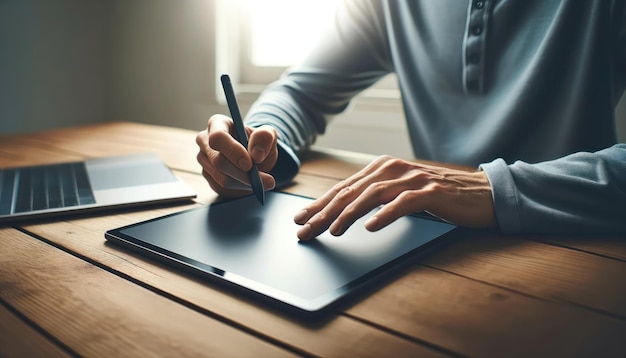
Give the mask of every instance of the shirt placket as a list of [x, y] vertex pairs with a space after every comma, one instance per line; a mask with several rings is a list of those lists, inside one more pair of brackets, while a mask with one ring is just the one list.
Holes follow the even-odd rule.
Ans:
[[479, 94], [483, 92], [484, 86], [485, 56], [485, 50], [486, 36], [488, 28], [488, 19], [492, 0], [471, 0], [468, 6], [468, 13], [464, 43], [463, 59], [464, 87], [465, 92], [469, 94]]

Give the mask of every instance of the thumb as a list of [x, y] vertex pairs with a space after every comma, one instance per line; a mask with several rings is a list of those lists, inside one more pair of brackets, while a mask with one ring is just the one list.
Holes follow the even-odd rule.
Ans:
[[255, 163], [260, 163], [266, 160], [269, 155], [277, 144], [277, 137], [276, 130], [270, 126], [265, 125], [258, 128], [253, 129], [249, 136], [248, 150], [252, 159]]

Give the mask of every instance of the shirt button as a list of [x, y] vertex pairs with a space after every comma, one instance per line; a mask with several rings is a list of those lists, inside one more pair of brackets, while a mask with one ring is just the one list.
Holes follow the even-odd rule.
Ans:
[[475, 2], [474, 0], [474, 8], [478, 9], [482, 9], [484, 6], [484, 1], [480, 0], [476, 0]]
[[478, 25], [472, 27], [471, 31], [473, 35], [479, 36], [482, 32], [482, 27]]

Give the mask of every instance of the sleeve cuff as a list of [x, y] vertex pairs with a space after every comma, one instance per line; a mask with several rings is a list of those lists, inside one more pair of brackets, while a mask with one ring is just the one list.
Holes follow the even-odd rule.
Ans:
[[280, 188], [290, 184], [298, 172], [301, 164], [299, 159], [293, 150], [287, 145], [280, 140], [277, 141], [278, 147], [278, 158], [275, 165], [269, 173], [276, 179], [276, 188]]
[[500, 230], [506, 233], [518, 233], [522, 231], [520, 202], [518, 196], [516, 186], [513, 177], [507, 164], [503, 159], [497, 159], [489, 163], [481, 164], [479, 168], [485, 172], [492, 188], [494, 208]]

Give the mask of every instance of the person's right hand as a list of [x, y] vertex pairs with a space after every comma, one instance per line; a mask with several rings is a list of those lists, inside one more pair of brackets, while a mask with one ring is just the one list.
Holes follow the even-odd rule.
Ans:
[[257, 165], [264, 190], [272, 190], [275, 185], [275, 179], [268, 173], [274, 166], [278, 158], [277, 137], [276, 130], [270, 126], [262, 126], [258, 128], [245, 127], [249, 138], [247, 151], [233, 136], [234, 128], [232, 119], [223, 115], [215, 114], [208, 121], [207, 129], [199, 132], [195, 140], [200, 149], [196, 159], [202, 167], [202, 173], [212, 189], [220, 195], [232, 197], [246, 195], [252, 192], [248, 173], [254, 161]]

